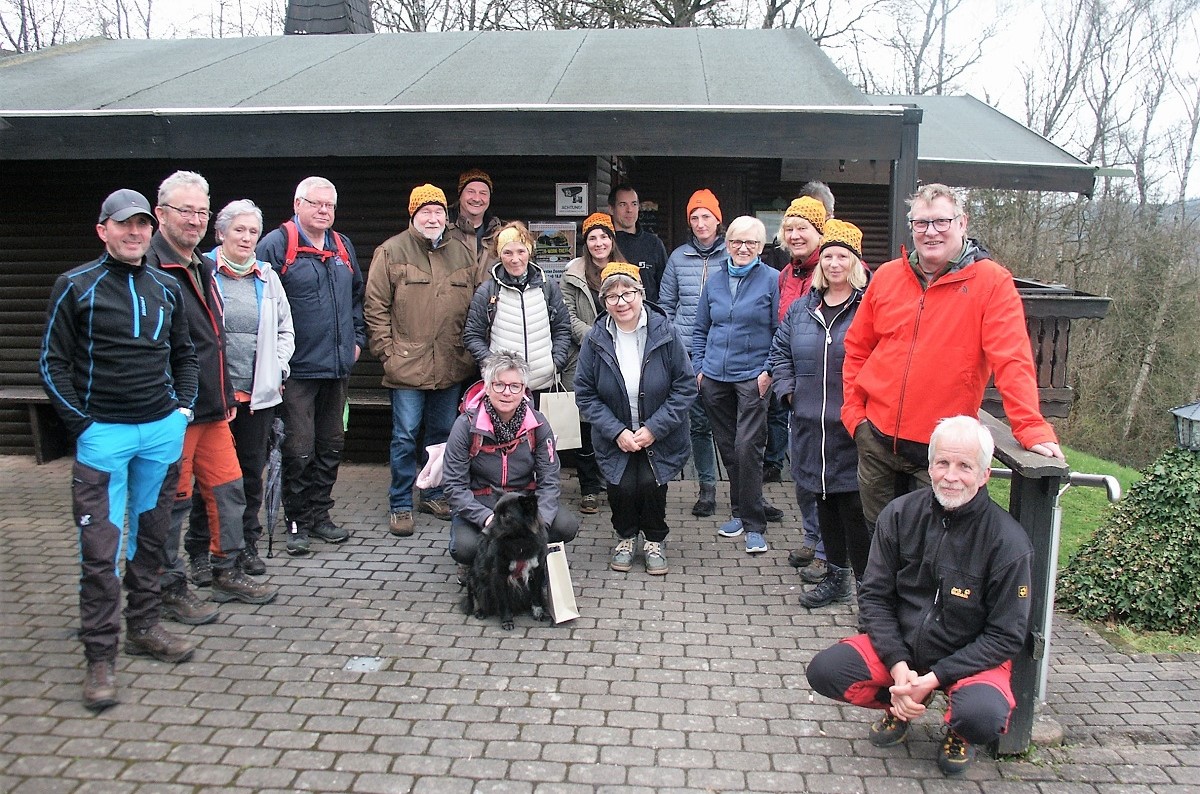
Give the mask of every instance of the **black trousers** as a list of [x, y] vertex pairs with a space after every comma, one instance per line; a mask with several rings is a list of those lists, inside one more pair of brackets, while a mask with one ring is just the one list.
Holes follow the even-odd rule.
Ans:
[[332, 496], [344, 447], [344, 429], [343, 420], [349, 379], [327, 379], [305, 380], [292, 378], [288, 380], [281, 409], [286, 434], [282, 447], [283, 473], [283, 505], [287, 519], [308, 528], [329, 520], [329, 515], [334, 503]]
[[644, 450], [628, 455], [627, 464], [620, 483], [609, 483], [607, 488], [612, 524], [617, 535], [623, 539], [636, 536], [640, 530], [647, 541], [662, 542], [670, 531], [665, 519], [667, 484], [658, 485], [649, 458]]
[[705, 377], [701, 384], [700, 391], [711, 426], [714, 440], [728, 471], [733, 516], [741, 518], [745, 531], [763, 533], [767, 532], [762, 493], [762, 476], [769, 398], [760, 397], [757, 381], [724, 382]]
[[862, 580], [870, 548], [870, 538], [858, 492], [828, 494], [817, 497], [819, 524], [827, 561], [838, 568], [851, 567], [856, 579]]

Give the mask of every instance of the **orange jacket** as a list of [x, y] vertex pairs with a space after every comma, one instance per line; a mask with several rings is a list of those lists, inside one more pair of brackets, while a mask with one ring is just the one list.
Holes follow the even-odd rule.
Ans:
[[1022, 303], [1010, 273], [971, 243], [959, 266], [923, 289], [905, 254], [876, 270], [845, 340], [843, 423], [851, 436], [862, 419], [869, 419], [884, 435], [927, 444], [938, 419], [960, 414], [977, 415], [989, 377], [992, 373], [1015, 437], [1025, 448], [1057, 439], [1053, 429], [1041, 416], [1033, 361]]

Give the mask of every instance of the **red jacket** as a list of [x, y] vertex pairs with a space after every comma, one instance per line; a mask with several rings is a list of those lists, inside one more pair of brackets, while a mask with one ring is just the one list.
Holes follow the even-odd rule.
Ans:
[[786, 263], [781, 270], [778, 277], [780, 298], [779, 307], [779, 319], [781, 323], [786, 316], [787, 311], [793, 301], [804, 296], [809, 292], [814, 272], [819, 260], [819, 251], [814, 251], [799, 268], [799, 275], [794, 261]]
[[989, 377], [992, 373], [1015, 437], [1025, 448], [1057, 439], [1053, 429], [1041, 416], [1033, 361], [1022, 303], [1010, 273], [971, 242], [959, 265], [923, 289], [902, 248], [902, 258], [886, 263], [876, 270], [845, 340], [843, 423], [850, 435], [863, 419], [869, 419], [884, 435], [927, 444], [938, 419], [960, 414], [977, 415]]

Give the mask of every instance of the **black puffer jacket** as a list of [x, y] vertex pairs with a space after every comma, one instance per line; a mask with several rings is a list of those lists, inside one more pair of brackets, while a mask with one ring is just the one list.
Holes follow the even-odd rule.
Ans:
[[1025, 643], [1030, 606], [1032, 545], [1020, 523], [992, 501], [983, 486], [965, 506], [949, 512], [938, 503], [928, 487], [908, 494], [889, 503], [879, 516], [859, 597], [860, 619], [878, 655], [888, 668], [903, 660], [921, 674], [932, 669], [943, 687], [1012, 659]]

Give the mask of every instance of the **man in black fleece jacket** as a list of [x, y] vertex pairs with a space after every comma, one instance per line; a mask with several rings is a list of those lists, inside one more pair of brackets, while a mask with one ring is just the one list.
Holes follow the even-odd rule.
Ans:
[[940, 421], [930, 440], [929, 469], [932, 486], [903, 496], [886, 505], [879, 518], [859, 596], [860, 624], [865, 631], [815, 655], [807, 670], [808, 681], [819, 694], [856, 705], [887, 710], [883, 718], [871, 726], [869, 737], [874, 746], [885, 747], [904, 741], [910, 721], [920, 716], [935, 689], [947, 693], [946, 734], [938, 762], [945, 775], [959, 775], [971, 764], [975, 744], [989, 744], [1005, 731], [1015, 702], [1011, 690], [1011, 661], [1025, 641], [1029, 615], [1032, 547], [1022, 526], [989, 498], [986, 487], [994, 445], [988, 432], [974, 417], [958, 416]]
[[[115, 191], [103, 202], [96, 230], [107, 249], [101, 257], [59, 276], [51, 293], [40, 366], [44, 387], [61, 419], [76, 438], [76, 460], [72, 474], [72, 503], [80, 544], [80, 634], [88, 667], [83, 689], [84, 706], [96, 712], [118, 703], [115, 670], [120, 627], [121, 563], [124, 557], [127, 625], [126, 653], [152, 656], [171, 663], [190, 658], [195, 645], [162, 629], [158, 619], [161, 600], [158, 575], [169, 525], [169, 506], [178, 478], [184, 434], [197, 393], [198, 367], [177, 281], [144, 261], [152, 231], [150, 206], [143, 195], [128, 189]], [[128, 535], [123, 534], [128, 513]]]

